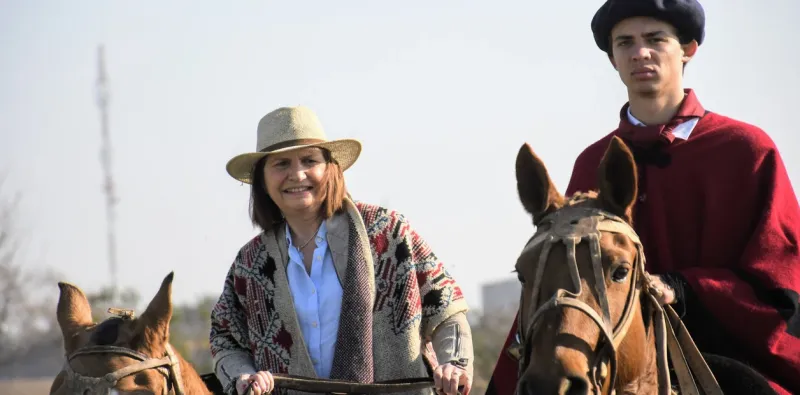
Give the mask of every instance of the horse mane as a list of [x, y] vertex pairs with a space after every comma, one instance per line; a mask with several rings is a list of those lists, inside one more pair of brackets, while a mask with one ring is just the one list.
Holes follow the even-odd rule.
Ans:
[[564, 206], [570, 206], [589, 205], [593, 203], [597, 199], [598, 195], [598, 191], [588, 191], [586, 192], [578, 191], [574, 193], [565, 201]]
[[542, 217], [565, 207], [577, 207], [582, 206], [597, 207], [597, 203], [598, 191], [589, 191], [585, 192], [577, 191], [568, 197], [565, 196], [558, 204], [552, 205], [543, 213], [538, 216], [533, 216], [533, 222], [535, 226], [537, 226]]

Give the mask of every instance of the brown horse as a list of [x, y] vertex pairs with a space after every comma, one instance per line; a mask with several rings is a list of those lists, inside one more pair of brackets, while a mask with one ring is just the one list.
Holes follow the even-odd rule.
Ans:
[[614, 137], [598, 168], [599, 191], [578, 193], [567, 199], [556, 190], [544, 165], [526, 143], [517, 154], [516, 169], [518, 193], [524, 208], [532, 215], [537, 231], [525, 247], [516, 264], [516, 270], [523, 287], [519, 310], [517, 338], [522, 346], [518, 387], [518, 394], [669, 394], [672, 388], [667, 356], [668, 348], [682, 392], [699, 393], [694, 379], [706, 393], [721, 393], [716, 380], [672, 309], [662, 307], [657, 300], [657, 293], [644, 269], [645, 259], [641, 243], [632, 226], [632, 214], [637, 195], [637, 170], [632, 153], [619, 138]]
[[523, 286], [519, 309], [516, 353], [519, 357], [520, 367], [517, 391], [520, 395], [545, 394], [575, 395], [584, 394], [670, 394], [674, 379], [683, 394], [746, 394], [775, 394], [761, 374], [742, 362], [724, 356], [701, 353], [678, 316], [670, 306], [661, 306], [657, 299], [658, 293], [645, 269], [645, 257], [642, 245], [632, 225], [633, 210], [637, 195], [637, 169], [632, 153], [620, 138], [613, 137], [599, 165], [597, 179], [600, 190], [578, 193], [567, 199], [556, 190], [543, 163], [526, 143], [519, 151], [516, 162], [517, 188], [523, 207], [531, 214], [537, 229], [518, 258], [516, 270]]
[[174, 273], [170, 273], [163, 281], [159, 290], [140, 317], [113, 317], [98, 324], [92, 323], [91, 308], [85, 294], [77, 287], [63, 282], [59, 282], [60, 294], [57, 309], [57, 319], [62, 332], [67, 360], [62, 371], [57, 375], [51, 387], [50, 394], [110, 394], [114, 393], [137, 394], [211, 394], [193, 367], [179, 355], [169, 343], [169, 325], [172, 315], [171, 288]]
[[[633, 232], [594, 232], [599, 222], [607, 220], [615, 225], [631, 223], [633, 206], [637, 195], [636, 170], [632, 155], [620, 140], [614, 139], [598, 169], [600, 192], [580, 193], [567, 199], [557, 191], [544, 165], [526, 143], [518, 153], [516, 167], [518, 192], [523, 206], [533, 217], [537, 231], [518, 259], [516, 270], [523, 285], [519, 321], [519, 336], [523, 343], [524, 371], [520, 372], [519, 394], [568, 394], [609, 393], [612, 388], [618, 393], [655, 394], [660, 385], [657, 365], [655, 337], [652, 325], [646, 325], [643, 307], [648, 303], [629, 302], [642, 289], [644, 276], [636, 269], [642, 255]], [[574, 308], [567, 308], [563, 302], [569, 299], [580, 303]], [[593, 237], [598, 243], [583, 241]], [[622, 329], [614, 335], [613, 326]], [[558, 299], [554, 295], [572, 297]]]

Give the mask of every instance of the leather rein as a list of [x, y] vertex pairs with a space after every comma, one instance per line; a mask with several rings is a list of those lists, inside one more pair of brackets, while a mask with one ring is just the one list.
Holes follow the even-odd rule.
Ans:
[[[314, 393], [347, 394], [377, 394], [416, 391], [423, 389], [434, 387], [435, 384], [433, 378], [425, 377], [378, 382], [369, 384], [330, 379], [323, 379], [281, 374], [273, 374], [275, 387], [284, 390], [295, 390]], [[251, 382], [246, 389], [245, 394], [250, 395], [254, 394], [252, 387], [255, 382]]]
[[[659, 395], [669, 395], [671, 390], [669, 367], [667, 360], [669, 355], [682, 394], [699, 395], [698, 384], [705, 395], [722, 395], [720, 387], [682, 322], [670, 305], [662, 306], [655, 295], [658, 291], [651, 283], [645, 268], [645, 258], [641, 241], [632, 227], [621, 218], [606, 211], [594, 208], [577, 206], [567, 206], [547, 215], [537, 223], [537, 231], [524, 248], [521, 255], [536, 248], [541, 248], [535, 274], [530, 306], [524, 306], [524, 289], [520, 299], [520, 306], [518, 315], [517, 342], [520, 377], [528, 365], [526, 345], [541, 327], [541, 319], [547, 311], [568, 308], [576, 309], [590, 318], [600, 328], [602, 346], [590, 366], [590, 378], [594, 380], [594, 393], [599, 395], [606, 378], [610, 379], [608, 394], [613, 395], [617, 372], [617, 351], [632, 322], [635, 303], [639, 303], [641, 290], [645, 289], [645, 300], [652, 305], [655, 325], [657, 362], [660, 386]], [[609, 304], [600, 248], [601, 231], [625, 235], [636, 245], [637, 253], [632, 272], [631, 289], [627, 296], [620, 321], [611, 323]], [[552, 247], [559, 242], [566, 246], [567, 263], [574, 290], [558, 289], [550, 299], [539, 303], [544, 271]], [[589, 244], [597, 299], [602, 311], [598, 313], [595, 309], [578, 299], [583, 291], [576, 258], [576, 246], [585, 241]], [[530, 321], [526, 320], [525, 312], [534, 311]]]
[[[67, 375], [67, 384], [73, 393], [88, 394], [113, 394], [112, 390], [122, 378], [150, 369], [157, 369], [165, 378], [166, 382], [164, 394], [185, 395], [179, 361], [171, 346], [167, 344], [165, 357], [159, 358], [151, 358], [141, 353], [126, 348], [113, 346], [90, 346], [82, 348], [69, 355], [64, 368]], [[318, 393], [347, 394], [375, 394], [403, 392], [432, 388], [435, 384], [433, 378], [425, 377], [387, 381], [368, 384], [338, 380], [313, 378], [280, 374], [273, 374], [276, 387], [282, 389]], [[82, 355], [95, 355], [98, 354], [113, 354], [125, 356], [138, 361], [101, 377], [94, 377], [84, 376], [74, 371], [70, 364], [73, 359]], [[252, 383], [247, 387], [246, 394], [252, 394]]]
[[[150, 369], [156, 369], [166, 378], [163, 395], [185, 395], [185, 388], [180, 368], [180, 360], [168, 342], [165, 348], [165, 356], [158, 358], [152, 358], [142, 353], [127, 348], [108, 345], [85, 346], [66, 356], [64, 368], [66, 375], [66, 384], [72, 393], [110, 395], [114, 393], [113, 389], [122, 378]], [[425, 377], [391, 380], [373, 383], [362, 383], [331, 379], [323, 379], [275, 373], [273, 376], [276, 387], [287, 390], [295, 390], [314, 393], [349, 394], [377, 394], [413, 391], [435, 387], [434, 378]], [[72, 360], [82, 355], [112, 354], [124, 356], [136, 360], [136, 362], [101, 377], [84, 376], [76, 372], [71, 365]], [[109, 308], [108, 312], [124, 319], [133, 319], [133, 310], [127, 309]], [[251, 382], [244, 393], [250, 395], [254, 393], [252, 387], [255, 382]]]

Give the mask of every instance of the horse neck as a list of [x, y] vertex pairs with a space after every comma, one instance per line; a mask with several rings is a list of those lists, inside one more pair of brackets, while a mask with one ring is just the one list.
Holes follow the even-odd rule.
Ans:
[[659, 380], [655, 336], [655, 328], [652, 320], [647, 320], [647, 324], [642, 318], [643, 311], [639, 309], [636, 313], [639, 317], [632, 324], [626, 337], [622, 342], [618, 351], [619, 364], [617, 394], [649, 394], [658, 395]]
[[206, 395], [213, 395], [207, 388], [197, 372], [191, 364], [183, 358], [180, 354], [176, 353], [178, 359], [179, 359], [181, 374], [183, 382], [185, 395], [192, 395], [199, 394]]

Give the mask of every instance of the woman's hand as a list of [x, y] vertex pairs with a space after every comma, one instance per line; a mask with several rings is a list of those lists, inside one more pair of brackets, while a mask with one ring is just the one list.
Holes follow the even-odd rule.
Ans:
[[468, 395], [470, 391], [472, 383], [472, 378], [465, 369], [462, 368], [451, 363], [446, 363], [438, 366], [434, 371], [434, 380], [437, 393], [448, 395], [459, 395], [458, 388], [463, 385], [463, 391], [462, 395]]
[[241, 375], [236, 381], [235, 387], [239, 395], [245, 395], [247, 390], [248, 385], [252, 382], [254, 382], [253, 386], [251, 387], [253, 395], [270, 394], [274, 388], [274, 379], [270, 372], [266, 371], [261, 371], [251, 375], [247, 374]]

